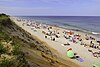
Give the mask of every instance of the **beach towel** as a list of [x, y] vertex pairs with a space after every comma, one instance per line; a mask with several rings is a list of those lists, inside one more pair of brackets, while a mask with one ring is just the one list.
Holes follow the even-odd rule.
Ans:
[[63, 46], [64, 46], [64, 44], [60, 44]]
[[81, 58], [77, 58], [78, 61], [83, 62], [85, 61]]

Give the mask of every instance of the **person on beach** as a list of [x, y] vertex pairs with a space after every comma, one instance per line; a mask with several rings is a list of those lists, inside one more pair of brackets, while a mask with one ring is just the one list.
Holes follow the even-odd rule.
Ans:
[[84, 43], [82, 41], [80, 45], [84, 45]]

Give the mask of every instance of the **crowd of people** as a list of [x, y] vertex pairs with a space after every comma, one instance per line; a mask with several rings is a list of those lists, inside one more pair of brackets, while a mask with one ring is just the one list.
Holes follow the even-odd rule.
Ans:
[[[31, 27], [31, 30], [37, 31], [39, 29], [43, 29], [41, 33], [45, 34], [44, 35], [44, 38], [49, 39], [52, 41], [56, 41], [56, 39], [58, 39], [62, 37], [66, 39], [66, 40], [70, 41], [63, 44], [66, 45], [70, 45], [70, 43], [68, 42], [76, 43], [74, 44], [79, 44], [85, 47], [89, 47], [86, 49], [90, 48], [94, 48], [93, 49], [99, 50], [99, 52], [93, 52], [95, 53], [92, 52], [94, 57], [100, 57], [100, 47], [100, 43], [97, 42], [95, 37], [91, 36], [93, 35], [84, 34], [84, 36], [75, 32], [74, 32], [71, 30], [65, 30], [65, 28], [62, 32], [58, 31], [60, 30], [56, 28], [56, 27], [44, 24], [40, 23], [32, 22], [28, 20], [27, 21], [25, 20], [16, 20], [20, 22], [21, 21], [26, 22], [21, 25], [25, 26], [24, 25]], [[84, 40], [91, 42], [87, 44], [88, 43], [84, 42]], [[57, 29], [54, 29], [55, 28]]]

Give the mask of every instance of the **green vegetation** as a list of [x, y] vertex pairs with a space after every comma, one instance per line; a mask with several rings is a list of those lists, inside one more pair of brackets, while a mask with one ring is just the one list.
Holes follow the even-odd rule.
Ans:
[[11, 61], [8, 60], [4, 58], [1, 62], [0, 65], [0, 67], [11, 67]]
[[11, 37], [5, 33], [1, 31], [0, 34], [0, 40], [5, 40], [7, 42], [11, 41]]
[[6, 23], [7, 23], [7, 20], [9, 23], [10, 20], [8, 16], [4, 14], [0, 14], [0, 25]]
[[4, 48], [4, 47], [0, 42], [0, 54], [2, 54], [6, 52], [6, 48]]
[[20, 45], [16, 44], [13, 48], [13, 52], [12, 50], [13, 55], [17, 55], [20, 54]]
[[0, 14], [0, 40], [6, 40], [4, 41], [9, 42], [11, 38], [10, 37], [7, 33], [3, 32], [5, 31], [4, 28], [5, 26], [6, 28], [6, 26], [10, 21], [11, 23], [11, 21], [8, 16], [4, 14]]
[[[24, 43], [20, 40], [22, 39], [20, 39], [16, 36], [10, 35], [8, 31], [9, 28], [10, 30], [13, 26], [13, 23], [10, 19], [8, 15], [2, 14], [0, 14], [0, 56], [3, 54], [10, 56], [13, 56], [13, 58], [9, 59], [5, 57], [3, 58], [0, 57], [0, 59], [3, 59], [1, 60], [0, 61], [0, 67], [28, 67], [26, 66], [27, 64], [24, 54], [21, 50], [20, 47], [22, 46], [19, 46], [23, 44]], [[2, 45], [2, 42], [10, 43], [8, 42], [13, 41], [9, 44], [11, 44], [11, 46], [8, 46], [11, 48], [5, 48], [3, 43]], [[8, 52], [12, 47], [12, 51], [11, 51], [9, 55], [9, 52]], [[5, 44], [6, 47], [8, 45], [6, 44]], [[10, 49], [8, 50], [6, 49]]]

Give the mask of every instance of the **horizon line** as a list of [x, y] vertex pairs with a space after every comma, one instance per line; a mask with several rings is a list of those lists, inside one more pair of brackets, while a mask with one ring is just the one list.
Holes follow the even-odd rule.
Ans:
[[[70, 17], [74, 16], [72, 17], [77, 16], [81, 16], [79, 15], [9, 15], [12, 16], [72, 16]], [[100, 16], [97, 16], [93, 15], [91, 16], [99, 17], [100, 17]], [[84, 14], [83, 17], [85, 17]], [[87, 17], [89, 17], [88, 15]]]

